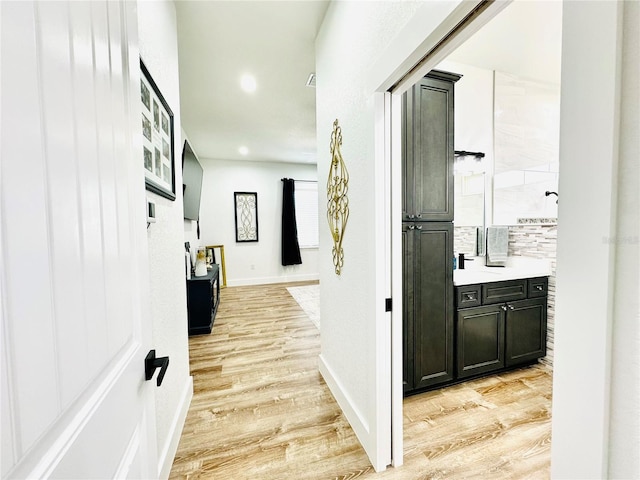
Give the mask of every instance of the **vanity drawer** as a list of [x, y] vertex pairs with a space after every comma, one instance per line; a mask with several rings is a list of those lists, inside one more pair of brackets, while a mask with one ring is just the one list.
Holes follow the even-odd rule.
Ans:
[[528, 297], [530, 298], [543, 297], [547, 295], [548, 291], [548, 277], [539, 277], [537, 278], [532, 278], [528, 280]]
[[514, 280], [488, 283], [482, 285], [482, 305], [525, 299], [527, 298], [527, 287], [528, 283], [526, 279]]
[[456, 295], [457, 309], [479, 306], [481, 305], [481, 285], [477, 284], [478, 285], [468, 285], [460, 286], [456, 287]]

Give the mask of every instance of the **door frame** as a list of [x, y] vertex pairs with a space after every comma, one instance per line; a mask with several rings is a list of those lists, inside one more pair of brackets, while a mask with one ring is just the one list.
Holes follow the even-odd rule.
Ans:
[[[628, 223], [618, 212], [616, 202], [620, 139], [620, 96], [622, 72], [623, 3], [617, 2], [589, 2], [585, 5], [567, 1], [563, 6], [563, 20], [560, 147], [560, 189], [565, 193], [558, 214], [559, 218], [572, 218], [572, 225], [560, 223], [558, 238], [556, 316], [565, 319], [555, 330], [556, 345], [554, 367], [551, 472], [552, 477], [603, 478], [613, 469], [631, 468], [633, 460], [626, 464], [618, 455], [610, 465], [609, 452], [625, 443], [622, 414], [611, 413], [611, 405], [619, 407], [624, 387], [613, 388], [612, 349], [620, 343], [612, 334], [617, 300], [613, 283], [626, 275], [617, 271], [615, 261], [616, 243], [601, 240], [616, 238], [618, 220]], [[401, 338], [392, 337], [392, 412], [393, 466], [402, 465], [402, 425], [401, 366], [397, 365], [402, 349]], [[396, 301], [392, 314], [394, 332], [401, 331], [401, 262], [397, 261], [399, 248], [397, 215], [399, 192], [394, 189], [386, 200], [392, 204], [392, 238], [387, 248], [392, 252], [392, 293]], [[429, 59], [417, 75], [425, 73], [509, 4], [498, 1], [485, 11], [485, 15], [460, 31], [455, 44], [445, 45], [436, 58]], [[376, 95], [399, 96], [407, 87], [404, 83], [393, 84], [403, 76], [397, 70], [379, 83], [380, 77], [372, 79]], [[392, 121], [390, 137], [385, 138], [394, 154], [389, 172], [399, 173], [396, 143], [400, 142], [399, 125]], [[584, 381], [584, 357], [597, 367], [589, 372], [589, 382]], [[594, 226], [594, 218], [602, 220], [596, 224], [598, 234], [584, 236], [584, 228]], [[584, 275], [584, 258], [589, 258], [589, 276]], [[619, 365], [618, 378], [629, 370]], [[618, 324], [620, 332], [629, 332], [627, 325]], [[450, 22], [449, 16], [437, 29]], [[404, 31], [398, 36], [407, 42]], [[422, 45], [415, 50], [429, 51]], [[580, 331], [580, 341], [576, 340], [576, 331]], [[595, 30], [599, 31], [598, 37], [590, 34]], [[385, 115], [383, 111], [377, 110], [375, 115]], [[584, 303], [586, 296], [594, 301]], [[583, 398], [592, 399], [586, 405]]]
[[[386, 225], [384, 254], [377, 257], [387, 266], [393, 308], [391, 312], [390, 350], [391, 362], [391, 460], [394, 467], [403, 465], [404, 440], [403, 435], [403, 389], [402, 272], [402, 240], [401, 236], [402, 204], [401, 160], [402, 156], [401, 107], [402, 94], [509, 5], [514, 0], [505, 0], [490, 2], [483, 0], [461, 1], [434, 30], [432, 34], [426, 37], [415, 50], [408, 55], [391, 75], [377, 81], [374, 96], [375, 117], [376, 125], [383, 125], [387, 128], [376, 129], [375, 158], [385, 158], [383, 170], [376, 173], [383, 178], [376, 179], [376, 185], [383, 185], [385, 208], [380, 212], [387, 220]], [[401, 36], [425, 30], [419, 22], [414, 22], [405, 28]]]

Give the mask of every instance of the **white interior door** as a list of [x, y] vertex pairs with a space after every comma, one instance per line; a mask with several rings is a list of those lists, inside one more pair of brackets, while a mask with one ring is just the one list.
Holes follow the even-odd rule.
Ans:
[[104, 1], [96, 2], [1, 2], [2, 106], [0, 184], [2, 355], [1, 381], [1, 478], [149, 478], [157, 476], [153, 404], [155, 382], [145, 382], [144, 359], [150, 346], [150, 324], [147, 309], [146, 250], [144, 184], [137, 134], [140, 130], [139, 75], [135, 4]]

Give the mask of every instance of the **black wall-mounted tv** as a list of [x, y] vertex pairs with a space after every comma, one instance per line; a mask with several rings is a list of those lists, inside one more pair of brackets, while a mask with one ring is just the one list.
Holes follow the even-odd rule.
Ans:
[[184, 218], [191, 220], [199, 220], [199, 214], [201, 197], [203, 174], [203, 169], [188, 141], [185, 140], [182, 157], [183, 187], [184, 211]]

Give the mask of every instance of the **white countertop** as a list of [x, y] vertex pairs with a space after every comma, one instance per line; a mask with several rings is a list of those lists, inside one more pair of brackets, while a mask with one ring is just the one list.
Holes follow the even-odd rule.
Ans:
[[474, 261], [465, 261], [465, 269], [456, 269], [453, 273], [454, 286], [494, 282], [547, 276], [551, 275], [551, 266], [549, 260], [526, 257], [509, 257], [506, 267], [488, 267], [484, 265], [485, 257], [473, 257]]

